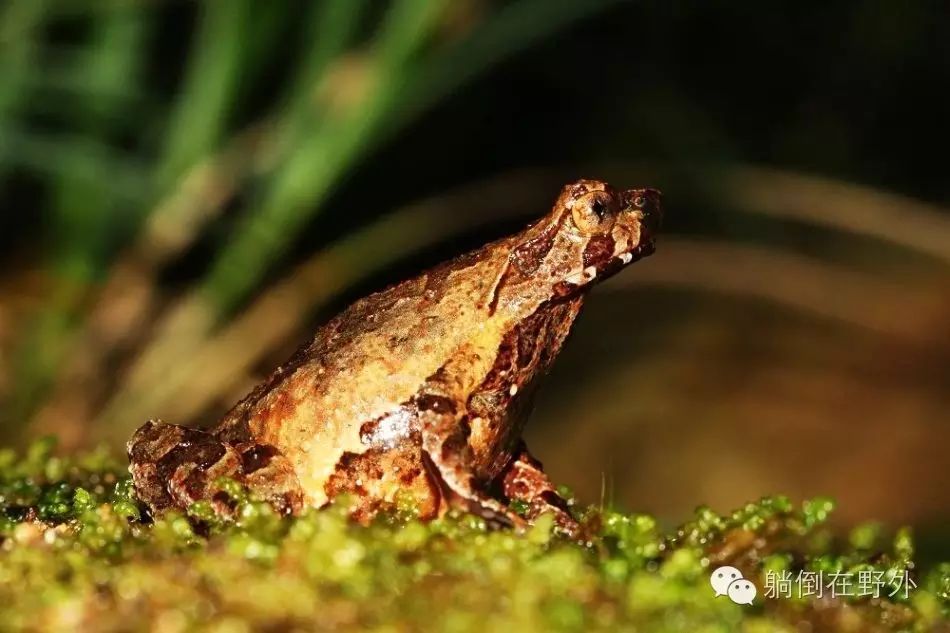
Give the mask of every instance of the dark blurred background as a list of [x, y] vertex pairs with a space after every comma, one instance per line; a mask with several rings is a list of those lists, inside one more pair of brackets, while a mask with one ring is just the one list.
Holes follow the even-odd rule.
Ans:
[[914, 524], [926, 549], [947, 551], [950, 510], [950, 224], [947, 164], [950, 69], [950, 10], [944, 2], [626, 2], [602, 0], [329, 0], [322, 2], [230, 0], [5, 0], [0, 18], [0, 441], [17, 446], [40, 434], [57, 433], [65, 450], [106, 442], [116, 448], [148, 416], [181, 423], [211, 422], [304, 340], [317, 325], [355, 298], [515, 228], [546, 211], [562, 183], [583, 176], [664, 189], [668, 216], [656, 255], [596, 289], [538, 405], [527, 439], [556, 480], [571, 485], [585, 503], [608, 503], [678, 521], [702, 502], [722, 512], [765, 494], [832, 495], [842, 525], [868, 519]]

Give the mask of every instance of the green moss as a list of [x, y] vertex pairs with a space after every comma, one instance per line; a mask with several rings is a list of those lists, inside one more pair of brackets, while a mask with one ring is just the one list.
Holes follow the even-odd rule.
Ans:
[[[348, 521], [345, 502], [295, 518], [282, 517], [229, 482], [219, 482], [237, 502], [236, 519], [224, 522], [204, 503], [150, 522], [137, 502], [123, 466], [100, 453], [67, 460], [52, 457], [49, 443], [32, 448], [24, 457], [0, 454], [0, 622], [11, 629], [138, 629], [187, 630], [197, 625], [223, 631], [270, 629], [500, 630], [791, 631], [806, 621], [825, 630], [929, 630], [946, 621], [950, 607], [950, 564], [939, 565], [927, 575], [914, 568], [912, 536], [900, 529], [888, 542], [880, 525], [860, 526], [840, 545], [823, 526], [834, 504], [824, 499], [808, 501], [799, 510], [783, 497], [763, 499], [725, 517], [701, 507], [690, 522], [668, 533], [650, 516], [588, 509], [579, 512], [587, 531], [583, 544], [557, 537], [547, 516], [524, 534], [489, 529], [476, 517], [455, 514], [427, 524], [414, 520], [408, 507], [365, 528]], [[768, 599], [764, 595], [766, 573], [867, 571], [884, 573], [890, 589], [897, 575], [909, 569], [918, 585], [907, 598], [851, 598], [818, 602], [808, 598]], [[722, 564], [735, 565], [760, 588], [754, 606], [740, 606], [714, 594], [707, 581], [711, 569]]]

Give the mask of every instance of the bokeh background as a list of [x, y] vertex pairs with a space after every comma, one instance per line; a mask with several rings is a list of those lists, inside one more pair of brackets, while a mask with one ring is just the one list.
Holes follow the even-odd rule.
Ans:
[[571, 485], [581, 499], [682, 520], [699, 503], [723, 512], [764, 494], [836, 497], [841, 526], [867, 519], [915, 525], [925, 557], [948, 557], [950, 506], [950, 200], [947, 164], [950, 69], [950, 10], [940, 2], [749, 2], [562, 0], [326, 0], [321, 2], [232, 0], [5, 0], [0, 18], [0, 442], [18, 446], [41, 434], [57, 434], [63, 451], [105, 443], [116, 450], [146, 417], [181, 423], [211, 423], [340, 307], [366, 293], [522, 225], [547, 210], [562, 183], [583, 176], [664, 189], [667, 215], [657, 254], [596, 289], [540, 400], [527, 439], [556, 480]]

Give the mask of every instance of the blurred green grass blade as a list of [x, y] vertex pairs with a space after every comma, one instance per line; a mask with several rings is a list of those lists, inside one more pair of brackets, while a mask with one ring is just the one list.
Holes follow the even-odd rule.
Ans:
[[231, 241], [221, 251], [202, 287], [221, 313], [230, 310], [256, 286], [274, 259], [296, 234], [302, 225], [318, 211], [321, 203], [338, 179], [356, 160], [392, 100], [394, 89], [405, 72], [402, 67], [427, 38], [442, 7], [442, 3], [425, 0], [401, 0], [393, 4], [373, 44], [372, 66], [387, 70], [373, 75], [374, 84], [363, 100], [331, 125], [324, 125], [309, 138], [305, 138], [279, 169], [257, 210], [248, 216]]
[[23, 89], [30, 75], [35, 72], [35, 54], [37, 50], [36, 37], [45, 20], [47, 3], [43, 0], [11, 0], [0, 11], [0, 120], [9, 117], [12, 112], [27, 95]]
[[[208, 59], [195, 61], [187, 72], [190, 78], [185, 82], [196, 85], [184, 89], [166, 137], [181, 137], [191, 146], [186, 149], [180, 142], [175, 149], [170, 142], [166, 149], [165, 186], [170, 187], [175, 181], [170, 174], [176, 173], [179, 181], [197, 164], [210, 159], [220, 151], [220, 137], [225, 127], [218, 119], [212, 123], [219, 128], [218, 132], [199, 140], [189, 137], [189, 130], [196, 126], [211, 130], [203, 121], [216, 111], [222, 114], [246, 87], [242, 79], [261, 70], [254, 56], [266, 58], [269, 46], [280, 45], [275, 40], [286, 25], [287, 16], [282, 13], [281, 5], [252, 3], [247, 23], [242, 26], [232, 12], [219, 17], [213, 28], [206, 14], [205, 34], [196, 36], [196, 46], [207, 59], [216, 54], [221, 61], [216, 68]], [[288, 112], [312, 108], [312, 92], [326, 64], [343, 50], [349, 41], [364, 3], [360, 0], [331, 0], [313, 5], [305, 42], [308, 49], [291, 85], [285, 108]], [[152, 224], [191, 226], [196, 232], [198, 227], [193, 216], [200, 204], [159, 204], [154, 213], [165, 217], [152, 216]], [[231, 25], [233, 32], [227, 48], [235, 55], [237, 46], [241, 47], [243, 58], [240, 68], [223, 58], [223, 48], [201, 40], [217, 36], [223, 29], [222, 22]], [[200, 75], [218, 72], [229, 73], [240, 70], [229, 80], [227, 86], [220, 82], [211, 95], [217, 104], [197, 103], [207, 97], [207, 90], [198, 87]], [[297, 140], [300, 131], [289, 113], [281, 116], [281, 124], [275, 133]], [[250, 40], [241, 42], [235, 37], [242, 31]], [[176, 194], [159, 191], [168, 199]], [[167, 167], [173, 163], [178, 164], [177, 168]]]
[[31, 105], [32, 111], [52, 111], [61, 112], [64, 105], [72, 100], [84, 98], [87, 94], [94, 93], [96, 97], [122, 101], [125, 116], [131, 119], [142, 115], [142, 110], [137, 107], [144, 104], [146, 94], [137, 86], [112, 82], [96, 86], [88, 84], [83, 77], [77, 76], [71, 66], [65, 67], [51, 65], [41, 74], [35, 74], [28, 77], [24, 88], [29, 91], [36, 91], [38, 98]]
[[70, 114], [78, 139], [78, 151], [62, 155], [64, 173], [54, 182], [52, 212], [54, 239], [51, 255], [61, 273], [78, 281], [87, 282], [99, 275], [107, 263], [110, 251], [130, 227], [116, 207], [116, 189], [108, 171], [113, 162], [104, 146], [121, 120], [122, 101], [114, 97], [118, 86], [135, 84], [141, 65], [146, 28], [144, 15], [138, 10], [114, 10], [95, 21], [91, 41], [74, 59], [73, 71], [91, 90], [80, 96]]
[[413, 54], [418, 51], [420, 42], [425, 39], [445, 6], [445, 0], [396, 0], [392, 4], [378, 37], [373, 41], [374, 59], [384, 68], [396, 69], [405, 64]]
[[74, 70], [77, 81], [88, 88], [80, 95], [78, 116], [85, 118], [83, 127], [93, 132], [108, 133], [118, 120], [129, 115], [122, 112], [124, 103], [120, 96], [138, 84], [139, 72], [143, 64], [144, 41], [147, 28], [145, 17], [140, 11], [118, 10], [95, 21], [95, 43], [78, 57]]
[[242, 74], [245, 40], [247, 36], [252, 4], [249, 0], [205, 0], [201, 5], [201, 17], [184, 83], [174, 108], [166, 134], [166, 143], [157, 179], [161, 187], [171, 186], [188, 168], [207, 155], [218, 143], [227, 121]]
[[313, 108], [313, 93], [321, 81], [326, 69], [346, 48], [350, 44], [366, 5], [366, 0], [329, 0], [314, 4], [306, 31], [307, 48], [291, 83], [287, 100], [288, 116], [292, 119]]
[[[35, 59], [38, 47], [36, 39], [45, 19], [47, 3], [43, 0], [12, 0], [0, 9], [0, 157], [11, 152], [11, 140], [4, 132], [4, 128], [11, 126], [20, 109], [30, 95], [31, 78], [35, 75]], [[0, 178], [6, 170], [6, 165], [0, 164]]]
[[[317, 96], [321, 87], [327, 80], [327, 70], [345, 54], [348, 46], [352, 46], [365, 4], [362, 0], [330, 0], [314, 5], [305, 36], [306, 47], [298, 69], [295, 73], [286, 92], [279, 117], [280, 122], [275, 131], [275, 145], [283, 158], [278, 163], [283, 165], [294, 160], [294, 155], [299, 149], [300, 139], [316, 138], [320, 133], [320, 129], [329, 119], [325, 100], [320, 100]], [[273, 170], [279, 173], [280, 167]]]
[[[63, 181], [77, 164], [82, 167], [82, 172], [87, 178], [107, 183], [112, 194], [118, 202], [133, 206], [143, 203], [143, 193], [147, 188], [148, 166], [138, 161], [135, 156], [121, 152], [88, 135], [70, 134], [53, 135], [21, 129], [17, 125], [0, 125], [0, 136], [4, 141], [0, 146], [0, 170], [10, 167], [27, 169], [48, 180]], [[89, 158], [83, 163], [82, 158]]]

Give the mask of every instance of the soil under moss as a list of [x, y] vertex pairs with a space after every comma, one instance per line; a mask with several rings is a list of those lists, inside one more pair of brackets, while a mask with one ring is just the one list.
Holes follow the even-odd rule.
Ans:
[[[234, 487], [238, 518], [224, 522], [197, 506], [189, 515], [170, 514], [152, 522], [134, 497], [124, 465], [102, 452], [65, 459], [53, 456], [51, 442], [40, 442], [22, 456], [0, 451], [0, 630], [136, 630], [175, 631], [338, 630], [695, 631], [950, 631], [950, 563], [923, 572], [915, 567], [909, 530], [888, 535], [874, 523], [856, 527], [847, 539], [834, 539], [824, 524], [833, 504], [821, 498], [796, 507], [783, 497], [766, 498], [723, 517], [703, 508], [683, 527], [665, 532], [652, 517], [590, 508], [575, 510], [586, 526], [587, 542], [575, 543], [557, 536], [544, 519], [525, 534], [489, 529], [479, 519], [463, 514], [424, 524], [412, 518], [411, 508], [364, 528], [347, 520], [344, 504], [298, 517], [282, 517]], [[874, 574], [885, 581], [875, 596], [810, 596], [800, 580], [819, 573]], [[723, 596], [717, 598], [709, 584], [710, 570], [726, 564], [738, 567], [759, 589], [753, 605], [738, 605]], [[779, 577], [793, 579], [779, 597], [766, 597], [767, 582]], [[908, 576], [917, 586], [905, 592], [898, 582]]]

